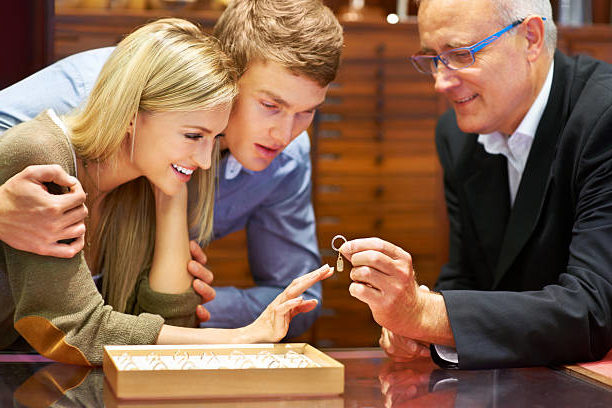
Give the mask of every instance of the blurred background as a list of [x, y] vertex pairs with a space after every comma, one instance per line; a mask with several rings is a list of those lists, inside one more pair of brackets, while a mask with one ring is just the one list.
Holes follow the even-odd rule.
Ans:
[[[325, 0], [326, 4], [337, 14], [345, 29], [345, 46], [342, 64], [336, 81], [331, 84], [326, 103], [319, 111], [312, 126], [313, 193], [320, 250], [324, 262], [334, 264], [336, 257], [330, 246], [331, 238], [338, 233], [351, 238], [377, 236], [397, 244], [412, 253], [419, 283], [432, 286], [447, 255], [447, 229], [440, 168], [437, 161], [433, 139], [436, 118], [448, 108], [444, 98], [434, 93], [431, 78], [416, 72], [407, 58], [419, 49], [416, 21], [416, 6], [407, 0]], [[3, 54], [0, 70], [0, 90], [57, 60], [83, 50], [113, 45], [136, 27], [160, 16], [178, 16], [197, 22], [209, 32], [228, 0], [1, 0], [0, 11], [5, 18], [0, 30], [0, 44]], [[295, 341], [305, 341], [319, 347], [373, 346], [377, 344], [380, 331], [366, 306], [348, 294], [349, 279], [346, 271], [324, 282], [323, 313], [311, 330]], [[551, 2], [559, 28], [559, 48], [570, 54], [585, 53], [612, 63], [611, 0], [559, 0]], [[209, 266], [215, 274], [215, 285], [249, 286], [253, 284], [248, 267], [244, 233], [238, 232], [216, 242], [208, 249]]]

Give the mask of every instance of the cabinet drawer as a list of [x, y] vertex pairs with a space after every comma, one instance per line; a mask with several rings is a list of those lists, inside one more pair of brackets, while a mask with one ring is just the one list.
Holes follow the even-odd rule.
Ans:
[[423, 119], [395, 119], [383, 121], [378, 121], [371, 119], [355, 120], [335, 122], [324, 122], [322, 121], [318, 123], [317, 134], [320, 140], [335, 139], [344, 139], [354, 141], [354, 139], [393, 140], [413, 140], [417, 139], [426, 140], [433, 146], [435, 133], [436, 119], [432, 118], [427, 118]]
[[[432, 91], [434, 82], [432, 75], [419, 73], [411, 63], [409, 58], [405, 57], [398, 60], [381, 59], [362, 61], [343, 61], [343, 62], [335, 80], [332, 84], [338, 83], [371, 82], [385, 82], [390, 80], [411, 83], [417, 82], [428, 83]], [[331, 85], [332, 88], [336, 85]]]
[[345, 120], [350, 120], [354, 117], [369, 117], [373, 118], [377, 115], [388, 115], [392, 116], [424, 118], [425, 117], [436, 117], [439, 104], [437, 95], [423, 96], [397, 95], [389, 95], [382, 97], [357, 95], [355, 96], [337, 96], [328, 97], [325, 104], [320, 109], [322, 121], [330, 120], [324, 114], [339, 114], [343, 117], [331, 119], [334, 121]]
[[578, 54], [586, 54], [598, 59], [605, 61], [612, 64], [612, 43], [608, 42], [598, 41], [595, 40], [591, 41], [584, 41], [575, 43], [571, 43], [568, 52], [573, 55]]
[[248, 287], [253, 286], [254, 282], [249, 267], [247, 254], [246, 235], [245, 230], [233, 233], [211, 243], [205, 250], [208, 260], [206, 267], [210, 269], [214, 275], [213, 285], [218, 286], [225, 286]]
[[393, 212], [385, 210], [383, 206], [371, 205], [364, 203], [344, 205], [337, 203], [330, 203], [322, 204], [318, 203], [316, 207], [316, 215], [320, 232], [321, 230], [337, 228], [341, 226], [349, 228], [362, 236], [375, 231], [406, 231], [425, 232], [435, 230], [439, 224], [436, 214], [428, 204], [414, 204], [410, 210]]
[[435, 146], [432, 140], [428, 138], [406, 138], [401, 140], [352, 140], [348, 141], [342, 140], [332, 140], [328, 139], [320, 141], [317, 147], [319, 154], [334, 153], [357, 154], [373, 156], [380, 153], [384, 155], [383, 159], [398, 156], [406, 158], [414, 156], [429, 155], [435, 158]]
[[339, 80], [331, 84], [326, 102], [329, 103], [330, 98], [342, 96], [348, 97], [351, 96], [383, 96], [406, 95], [431, 97], [436, 95], [432, 82], [424, 80], [414, 80], [401, 77], [390, 77], [386, 75], [380, 78], [359, 78], [347, 80]]
[[114, 46], [123, 38], [123, 34], [113, 33], [92, 33], [88, 34], [56, 32], [54, 46], [54, 59], [57, 60], [61, 59], [73, 54], [87, 50], [110, 46]]
[[434, 151], [435, 147], [428, 141], [400, 141], [379, 143], [375, 142], [359, 141], [350, 142], [326, 140], [319, 143], [317, 155], [317, 168], [320, 175], [334, 175], [385, 176], [410, 174], [415, 175], [430, 175], [439, 173], [439, 166]]
[[405, 228], [403, 229], [393, 226], [377, 227], [370, 224], [359, 222], [359, 219], [347, 217], [349, 218], [341, 218], [343, 221], [350, 220], [354, 222], [348, 222], [340, 223], [329, 221], [325, 218], [320, 218], [317, 227], [317, 236], [320, 242], [330, 242], [333, 236], [340, 234], [344, 235], [348, 239], [377, 237], [401, 247], [411, 253], [423, 255], [433, 255], [443, 243], [441, 240], [446, 241], [446, 238], [432, 231], [418, 230]]
[[416, 25], [404, 26], [405, 25], [397, 26], [380, 26], [384, 29], [376, 30], [355, 30], [347, 29], [345, 32], [345, 47], [343, 50], [343, 60], [365, 59], [390, 58], [404, 59], [416, 53], [420, 48], [420, 42], [418, 36]]
[[417, 206], [424, 207], [431, 206], [443, 196], [436, 174], [417, 176], [395, 176], [378, 178], [374, 177], [335, 176], [325, 175], [319, 176], [315, 185], [315, 195], [318, 206], [329, 205], [338, 205], [356, 203], [367, 203], [371, 205], [376, 204], [390, 211], [408, 210]]
[[401, 155], [387, 156], [380, 153], [374, 153], [370, 152], [365, 155], [346, 153], [348, 152], [340, 152], [336, 153], [331, 153], [319, 154], [318, 159], [318, 168], [321, 175], [338, 175], [342, 174], [359, 175], [373, 175], [380, 176], [403, 175], [410, 173], [417, 175], [428, 175], [437, 174], [439, 166], [434, 157], [427, 155]]

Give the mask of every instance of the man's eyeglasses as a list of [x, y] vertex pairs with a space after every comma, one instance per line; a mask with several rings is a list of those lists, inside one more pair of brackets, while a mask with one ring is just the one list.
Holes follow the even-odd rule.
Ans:
[[[443, 63], [446, 68], [453, 70], [459, 70], [469, 67], [475, 63], [475, 54], [501, 37], [505, 33], [509, 31], [513, 28], [523, 23], [525, 19], [521, 19], [515, 21], [501, 30], [477, 43], [471, 46], [452, 49], [438, 55], [415, 55], [411, 57], [411, 61], [414, 66], [419, 72], [427, 74], [437, 73], [439, 61]], [[543, 16], [541, 20], [547, 20]]]

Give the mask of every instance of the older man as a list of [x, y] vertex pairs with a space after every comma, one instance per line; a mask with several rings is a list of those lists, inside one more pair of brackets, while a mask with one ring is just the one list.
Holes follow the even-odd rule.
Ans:
[[418, 70], [433, 75], [436, 91], [445, 94], [453, 109], [440, 118], [436, 131], [436, 143], [444, 174], [445, 195], [450, 223], [450, 259], [442, 270], [434, 293], [417, 286], [410, 254], [392, 244], [373, 238], [348, 242], [340, 249], [353, 263], [351, 294], [369, 305], [377, 322], [384, 327], [381, 343], [391, 356], [406, 359], [423, 352], [423, 345], [433, 344], [432, 356], [440, 365], [474, 369], [481, 368], [553, 364], [600, 359], [612, 347], [612, 66], [587, 57], [570, 58], [555, 50], [556, 36], [549, 0], [422, 0], [418, 15], [421, 51], [412, 59]]

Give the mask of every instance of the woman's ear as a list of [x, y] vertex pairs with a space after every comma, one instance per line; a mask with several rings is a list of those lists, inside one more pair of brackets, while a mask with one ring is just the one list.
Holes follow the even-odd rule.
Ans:
[[134, 157], [135, 141], [136, 130], [137, 114], [135, 114], [129, 124], [128, 128], [126, 132], [126, 135], [124, 140], [129, 144], [130, 157], [130, 161], [134, 162], [133, 161]]

